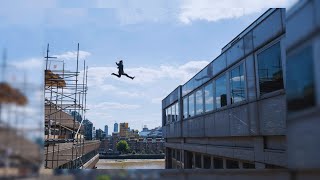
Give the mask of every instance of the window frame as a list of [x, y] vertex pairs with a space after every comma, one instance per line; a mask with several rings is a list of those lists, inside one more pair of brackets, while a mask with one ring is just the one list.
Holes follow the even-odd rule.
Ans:
[[[316, 57], [320, 55], [320, 53], [316, 51], [317, 47], [320, 47], [320, 42], [309, 40], [301, 44], [300, 44], [300, 45], [289, 52], [287, 54], [288, 57], [299, 54], [299, 53], [309, 46], [312, 48], [312, 56], [313, 72], [315, 96], [315, 105], [307, 108], [296, 111], [291, 111], [293, 112], [288, 113], [288, 115], [290, 118], [294, 118], [298, 117], [306, 112], [311, 112], [317, 109], [317, 105], [318, 107], [320, 104], [320, 98], [319, 94], [320, 90], [320, 84], [316, 79], [316, 77], [320, 75], [320, 74], [317, 70], [318, 68], [316, 67], [320, 67], [320, 63], [316, 62]], [[288, 103], [288, 99], [286, 99], [286, 103]]]
[[[285, 84], [285, 79], [286, 77], [284, 72], [286, 72], [285, 66], [286, 64], [286, 54], [284, 41], [284, 37], [283, 35], [279, 37], [270, 42], [254, 52], [254, 61], [256, 80], [256, 86], [257, 100], [269, 97], [280, 94], [285, 92], [286, 82]], [[260, 88], [259, 79], [260, 79], [259, 75], [258, 66], [258, 55], [268, 49], [277, 44], [278, 42], [280, 46], [280, 52], [282, 69], [283, 85], [283, 89], [281, 89], [267, 93], [261, 95]]]
[[[203, 103], [204, 109], [203, 114], [209, 113], [214, 111], [215, 109], [215, 104], [214, 106], [215, 102], [214, 100], [215, 98], [215, 89], [214, 82], [215, 80], [213, 79], [207, 82], [208, 83], [203, 84]], [[212, 102], [213, 100], [212, 104], [213, 108], [212, 106], [212, 110], [206, 111], [206, 102], [205, 93], [205, 89], [208, 85], [209, 87], [211, 84], [212, 92], [212, 97], [213, 95], [212, 99], [213, 97]]]
[[[193, 91], [189, 94], [188, 95], [188, 118], [192, 118], [192, 117], [196, 116], [195, 111], [195, 92], [197, 91]], [[189, 112], [190, 108], [190, 102], [189, 104], [190, 100], [190, 96], [193, 96], [193, 114], [194, 115], [190, 116], [190, 110]]]
[[[199, 116], [204, 114], [205, 113], [204, 108], [204, 97], [203, 90], [204, 88], [202, 84], [201, 86], [194, 91], [195, 97], [195, 115], [193, 116]], [[201, 93], [202, 107], [202, 112], [199, 114], [197, 114], [197, 92], [200, 91]]]
[[[214, 79], [214, 110], [219, 110], [227, 108], [230, 106], [230, 99], [229, 82], [229, 70], [225, 70], [227, 71], [222, 72], [220, 75], [215, 78]], [[217, 85], [216, 87], [217, 80], [221, 78], [222, 77], [225, 76], [226, 80], [226, 92], [227, 104], [224, 106], [219, 107], [219, 108], [217, 107], [216, 98], [216, 89]]]
[[[227, 72], [229, 75], [229, 96], [230, 102], [229, 106], [238, 105], [248, 101], [248, 95], [247, 83], [246, 64], [246, 58], [245, 58], [241, 60], [233, 66], [231, 67], [230, 68]], [[233, 103], [231, 101], [231, 87], [230, 83], [231, 84], [230, 80], [231, 76], [231, 71], [235, 70], [234, 69], [239, 67], [241, 64], [243, 68], [244, 84], [244, 91], [245, 99], [241, 101]]]
[[[182, 119], [184, 120], [190, 118], [188, 117], [189, 115], [189, 96], [188, 95], [184, 95], [186, 96], [182, 97], [183, 111], [183, 118]], [[183, 100], [186, 100], [186, 118], [185, 115], [184, 112], [185, 114], [184, 103], [185, 101]]]

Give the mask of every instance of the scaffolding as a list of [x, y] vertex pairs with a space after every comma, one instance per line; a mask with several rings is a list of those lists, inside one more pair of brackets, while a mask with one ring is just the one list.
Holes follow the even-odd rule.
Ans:
[[[44, 142], [45, 150], [45, 168], [55, 169], [60, 168], [74, 169], [83, 168], [84, 160], [86, 153], [84, 149], [86, 144], [84, 134], [84, 129], [82, 125], [86, 113], [87, 79], [88, 68], [83, 59], [83, 66], [80, 68], [79, 57], [79, 45], [78, 43], [76, 58], [72, 65], [76, 69], [72, 71], [65, 69], [66, 65], [65, 61], [58, 58], [49, 56], [49, 43], [47, 46], [47, 53], [45, 59], [45, 72], [44, 70], [45, 78], [44, 88], [45, 106], [45, 144]], [[56, 64], [61, 64], [58, 66], [52, 64]], [[82, 73], [80, 72], [83, 67]]]
[[[34, 114], [30, 114], [30, 109], [40, 107], [32, 107], [35, 102], [38, 106], [38, 100], [33, 98], [33, 92], [41, 90], [42, 86], [38, 86], [27, 81], [27, 78], [25, 69], [17, 68], [17, 65], [7, 64], [6, 59], [6, 51], [4, 51], [3, 58], [3, 62], [0, 68], [1, 75], [0, 82], [0, 179], [3, 178], [25, 177], [29, 175], [34, 175], [42, 162], [41, 155], [39, 141], [41, 137], [37, 137], [37, 133], [43, 132], [43, 129], [39, 127], [41, 123], [39, 118]], [[30, 127], [30, 122], [32, 120], [32, 124]], [[27, 124], [24, 123], [29, 120]]]

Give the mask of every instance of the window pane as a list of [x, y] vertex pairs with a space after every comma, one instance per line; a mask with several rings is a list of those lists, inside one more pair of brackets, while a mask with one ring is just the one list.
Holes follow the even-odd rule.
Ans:
[[194, 108], [195, 110], [194, 105], [194, 94], [190, 94], [192, 95], [189, 95], [189, 117], [195, 116], [194, 115]]
[[196, 114], [198, 115], [203, 113], [203, 101], [202, 90], [198, 90], [196, 93]]
[[176, 121], [179, 121], [179, 111], [180, 113], [179, 108], [179, 102], [177, 102], [176, 105]]
[[171, 123], [172, 119], [172, 112], [171, 105], [168, 109], [168, 113], [169, 117], [168, 119], [168, 123]]
[[225, 54], [221, 54], [221, 56], [220, 56], [216, 59], [213, 61], [212, 69], [213, 67], [213, 75], [215, 75], [219, 73], [221, 71], [226, 68], [226, 56]]
[[216, 107], [219, 108], [227, 105], [227, 96], [226, 79], [226, 75], [223, 75], [223, 76], [216, 80]]
[[260, 93], [261, 95], [281, 89], [283, 89], [283, 77], [282, 73], [281, 56], [280, 43], [277, 43], [268, 49], [257, 55], [258, 63], [258, 71], [259, 77]]
[[212, 157], [205, 155], [203, 156], [204, 166], [205, 169], [210, 169], [211, 167], [211, 158]]
[[177, 121], [175, 119], [175, 104], [171, 106], [172, 110], [172, 117], [171, 115], [172, 119], [172, 123], [173, 122]]
[[243, 169], [255, 169], [255, 164], [251, 163], [247, 163], [243, 162]]
[[213, 87], [212, 83], [210, 83], [206, 86], [205, 87], [204, 91], [205, 99], [205, 112], [207, 112], [213, 110]]
[[196, 153], [195, 156], [195, 167], [197, 168], [201, 168], [201, 154]]
[[245, 85], [243, 69], [243, 64], [240, 65], [232, 70], [230, 73], [230, 86], [231, 102], [232, 104], [238, 102], [245, 100]]
[[180, 150], [175, 150], [177, 151], [177, 155], [176, 160], [180, 161]]
[[188, 97], [185, 97], [183, 100], [183, 117], [184, 119], [188, 117]]
[[296, 111], [310, 107], [315, 105], [315, 90], [313, 70], [313, 58], [312, 54], [313, 54], [312, 48], [313, 47], [309, 46], [297, 54], [293, 56], [289, 56], [287, 62], [287, 89], [286, 87], [287, 92], [288, 110], [289, 112]]
[[168, 108], [165, 109], [166, 115], [166, 124], [169, 124], [169, 117], [168, 112]]
[[239, 162], [234, 160], [226, 160], [226, 168], [229, 169], [238, 169], [239, 167]]
[[217, 169], [223, 169], [223, 159], [221, 158], [214, 158], [214, 168]]

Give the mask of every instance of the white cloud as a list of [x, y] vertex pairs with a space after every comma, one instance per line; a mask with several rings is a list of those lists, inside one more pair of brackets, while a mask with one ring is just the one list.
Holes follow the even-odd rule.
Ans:
[[[77, 57], [77, 51], [70, 51], [60, 54], [56, 55], [52, 55], [62, 60], [75, 60]], [[86, 51], [79, 51], [79, 59], [81, 60], [85, 59], [91, 55], [91, 53]]]
[[141, 92], [140, 94], [140, 92], [136, 92], [124, 91], [117, 91], [116, 93], [119, 95], [121, 95], [125, 97], [137, 97], [141, 98], [145, 96], [145, 94]]
[[238, 18], [247, 15], [255, 13], [261, 12], [266, 9], [273, 7], [281, 7], [286, 8], [291, 6], [298, 0], [271, 0], [267, 1], [263, 0], [225, 0], [221, 1], [203, 0], [184, 0], [180, 8], [180, 13], [178, 17], [181, 22], [185, 24], [188, 24], [196, 20], [203, 20], [213, 22], [225, 19]]
[[116, 67], [93, 67], [89, 68], [88, 78], [89, 86], [101, 86], [105, 84], [107, 79], [116, 80], [126, 83], [140, 85], [144, 85], [147, 83], [153, 83], [161, 79], [163, 80], [168, 79], [175, 79], [180, 81], [180, 83], [184, 83], [209, 63], [208, 61], [190, 61], [185, 64], [181, 65], [162, 65], [159, 67], [146, 67], [128, 68], [124, 69], [126, 73], [132, 76], [136, 76], [134, 80], [124, 77], [119, 78], [115, 76], [111, 76], [111, 73], [117, 73]]
[[140, 108], [140, 105], [132, 104], [127, 104], [115, 102], [103, 102], [101, 103], [88, 105], [89, 109], [99, 109], [99, 111], [107, 110], [112, 109], [119, 109], [123, 110], [136, 109]]
[[153, 98], [151, 100], [152, 103], [157, 104], [161, 104], [162, 100], [167, 96], [163, 96], [159, 97]]
[[44, 22], [47, 27], [69, 28], [73, 28], [77, 25], [86, 25], [91, 21], [90, 17], [88, 13], [88, 9], [86, 8], [50, 8], [45, 11], [45, 20]]
[[43, 60], [36, 58], [29, 58], [31, 59], [27, 59], [22, 61], [15, 61], [11, 63], [13, 65], [18, 68], [23, 69], [36, 69], [43, 68]]

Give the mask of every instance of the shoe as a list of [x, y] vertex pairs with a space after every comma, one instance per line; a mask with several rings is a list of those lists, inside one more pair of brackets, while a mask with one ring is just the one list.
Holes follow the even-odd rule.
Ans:
[[136, 77], [132, 77], [132, 81], [134, 78]]

